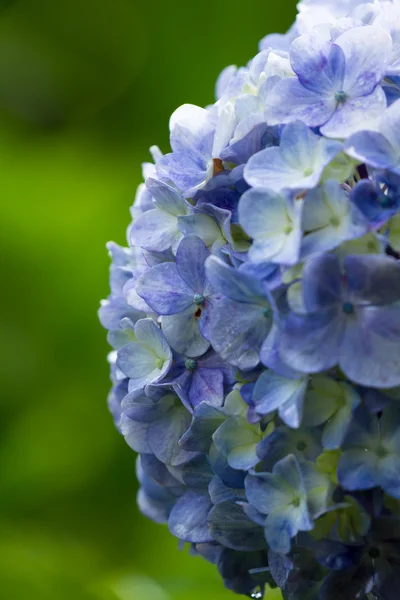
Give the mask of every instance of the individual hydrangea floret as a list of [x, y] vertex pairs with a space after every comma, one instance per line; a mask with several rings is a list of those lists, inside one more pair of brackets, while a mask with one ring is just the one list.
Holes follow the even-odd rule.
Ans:
[[218, 77], [215, 102], [204, 108], [184, 103], [170, 119], [170, 149], [150, 148], [153, 162], [143, 163], [143, 182], [138, 187], [127, 232], [127, 248], [110, 241], [110, 293], [98, 309], [111, 349], [107, 357], [112, 385], [107, 402], [117, 429], [137, 456], [138, 508], [148, 519], [165, 524], [181, 546], [214, 565], [228, 590], [259, 600], [269, 595], [269, 589], [279, 587], [285, 600], [398, 600], [400, 585], [400, 8], [400, 0], [300, 0], [296, 21], [287, 33], [268, 35], [261, 40], [258, 53], [243, 67], [229, 66]]

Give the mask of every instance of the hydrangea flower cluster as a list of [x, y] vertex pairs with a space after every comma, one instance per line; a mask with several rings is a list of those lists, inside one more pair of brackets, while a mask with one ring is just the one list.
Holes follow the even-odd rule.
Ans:
[[280, 587], [286, 600], [398, 600], [400, 585], [400, 185], [400, 1], [301, 0], [296, 22], [287, 34], [264, 37], [258, 54], [244, 68], [227, 67], [218, 79], [215, 104], [204, 108], [183, 104], [170, 119], [170, 153], [163, 155], [157, 147], [151, 148], [154, 164], [144, 164], [144, 179], [132, 207], [127, 249], [111, 243], [111, 295], [100, 306], [100, 321], [108, 331], [112, 384], [109, 406], [119, 430], [138, 456], [139, 510], [158, 523], [167, 523], [171, 534], [216, 565], [228, 589], [261, 599], [266, 585]]

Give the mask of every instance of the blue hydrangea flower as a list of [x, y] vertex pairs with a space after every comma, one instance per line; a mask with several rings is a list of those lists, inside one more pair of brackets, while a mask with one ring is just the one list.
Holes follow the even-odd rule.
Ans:
[[367, 386], [392, 387], [400, 384], [400, 364], [397, 357], [400, 346], [400, 330], [398, 325], [400, 314], [400, 265], [388, 257], [374, 255], [346, 256], [342, 270], [337, 256], [326, 254], [311, 258], [304, 269], [302, 280], [303, 299], [306, 312], [302, 314], [290, 313], [282, 322], [282, 329], [279, 341], [279, 354], [291, 367], [303, 372], [314, 373], [328, 369], [339, 364], [349, 379]]
[[267, 148], [257, 153], [250, 158], [245, 168], [244, 174], [246, 180], [251, 186], [270, 189], [279, 192], [286, 189], [296, 191], [314, 188], [318, 183], [325, 168], [342, 149], [341, 143], [316, 135], [301, 121], [296, 121], [284, 127], [281, 136], [280, 146]]
[[291, 540], [299, 531], [309, 531], [314, 527], [307, 506], [307, 494], [297, 460], [292, 454], [276, 463], [272, 473], [250, 473], [246, 479], [246, 494], [251, 507], [262, 515], [266, 515], [264, 529], [267, 542], [272, 551], [284, 554], [290, 552]]
[[302, 236], [301, 223], [303, 202], [283, 195], [279, 195], [267, 190], [252, 188], [242, 195], [239, 206], [239, 221], [244, 229], [253, 239], [253, 243], [248, 252], [249, 259], [254, 263], [273, 262], [290, 265], [294, 264], [299, 260], [300, 245]]
[[176, 110], [170, 121], [170, 152], [165, 154], [155, 145], [150, 150], [153, 161], [142, 164], [143, 178], [131, 207], [126, 248], [110, 242], [110, 295], [100, 305], [99, 320], [107, 330], [111, 387], [107, 402], [116, 428], [137, 455], [138, 509], [150, 519], [166, 524], [177, 541], [215, 566], [228, 590], [261, 600], [270, 587], [280, 587], [284, 600], [398, 600], [400, 584], [400, 138], [400, 3], [383, 0], [299, 0], [297, 20], [286, 34], [270, 34], [261, 41], [258, 54], [243, 67], [228, 66], [218, 78], [215, 103], [204, 108], [186, 104]]
[[185, 104], [174, 112], [170, 120], [170, 141], [173, 152], [162, 157], [157, 162], [156, 166], [158, 175], [172, 181], [189, 198], [212, 177], [214, 170], [212, 152], [214, 141], [216, 125], [215, 116], [212, 112], [193, 105]]
[[214, 257], [210, 257], [207, 262], [207, 276], [216, 291], [222, 295], [214, 304], [211, 314], [209, 334], [212, 345], [223, 359], [244, 370], [256, 367], [260, 360], [259, 355], [260, 348], [270, 329], [272, 314], [266, 288], [257, 278], [236, 270]]
[[392, 39], [387, 32], [377, 27], [365, 26], [352, 28], [340, 35], [333, 43], [326, 40], [325, 36], [318, 31], [302, 36], [293, 41], [290, 50], [291, 65], [297, 77], [284, 79], [273, 88], [267, 100], [266, 117], [270, 124], [285, 123], [299, 119], [311, 127], [319, 127], [322, 134], [330, 138], [345, 138], [377, 120], [386, 106], [386, 99], [383, 90], [379, 84], [386, 71], [392, 51]]
[[135, 341], [127, 344], [118, 351], [117, 366], [130, 380], [130, 390], [139, 389], [146, 385], [154, 383], [162, 379], [169, 370], [172, 360], [172, 352], [162, 332], [156, 324], [150, 319], [140, 319], [134, 327]]
[[131, 244], [151, 251], [162, 252], [171, 248], [175, 250], [182, 236], [178, 226], [178, 217], [185, 215], [189, 212], [189, 206], [184, 199], [178, 190], [162, 182], [149, 178], [146, 182], [147, 188], [153, 199], [154, 207], [144, 212], [135, 220], [130, 229], [129, 236]]
[[207, 311], [213, 291], [205, 276], [205, 261], [210, 254], [203, 242], [195, 236], [186, 236], [177, 248], [176, 263], [167, 262], [154, 266], [143, 274], [137, 282], [136, 291], [157, 314], [163, 315], [162, 322], [164, 335], [170, 344], [176, 351], [191, 357], [200, 356], [206, 352], [209, 347], [209, 342], [202, 336], [201, 327], [204, 330]]
[[302, 242], [300, 258], [303, 259], [317, 253], [329, 251], [346, 241], [362, 237], [368, 230], [368, 222], [363, 213], [355, 202], [350, 202], [348, 193], [337, 181], [329, 180], [322, 185], [309, 192], [306, 197], [302, 217], [302, 226], [305, 233]]

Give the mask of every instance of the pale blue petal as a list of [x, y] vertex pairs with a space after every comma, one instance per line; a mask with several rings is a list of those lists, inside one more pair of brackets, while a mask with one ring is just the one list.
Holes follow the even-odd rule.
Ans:
[[187, 409], [181, 405], [175, 405], [160, 418], [150, 423], [148, 429], [147, 440], [152, 453], [163, 463], [167, 465], [176, 466], [183, 464], [193, 457], [194, 453], [186, 451], [179, 445], [179, 441], [182, 436], [189, 427], [191, 420], [191, 415]]
[[256, 367], [260, 360], [259, 354], [261, 346], [267, 335], [271, 325], [271, 317], [264, 315], [264, 309], [260, 306], [235, 302], [226, 298], [216, 301], [211, 312], [210, 329], [210, 338], [212, 346], [221, 356], [225, 360], [243, 370], [248, 370]]
[[152, 319], [146, 318], [138, 321], [135, 325], [134, 331], [137, 340], [152, 350], [157, 357], [166, 360], [171, 360], [171, 356], [172, 354], [168, 344], [160, 328], [156, 325]]
[[178, 313], [186, 309], [192, 305], [194, 293], [192, 289], [183, 281], [178, 272], [177, 267], [174, 263], [163, 263], [153, 267], [140, 276], [137, 282], [136, 291], [157, 314], [162, 315], [168, 315]]
[[165, 212], [175, 216], [186, 214], [188, 209], [187, 205], [183, 197], [177, 190], [165, 183], [157, 180], [150, 177], [146, 179], [146, 187], [151, 194], [156, 207]]
[[216, 541], [229, 548], [239, 551], [261, 550], [265, 548], [265, 541], [263, 529], [247, 517], [242, 507], [235, 502], [231, 501], [226, 501], [216, 505], [209, 514], [208, 518], [208, 522], [212, 536]]
[[[303, 184], [310, 178], [304, 176], [298, 169], [289, 165], [282, 155], [282, 150], [277, 147], [271, 147], [263, 150], [252, 156], [245, 167], [244, 173], [247, 183], [253, 187], [264, 188], [268, 188], [276, 192], [286, 189], [298, 189], [309, 186]], [[308, 187], [314, 187], [315, 183]]]
[[259, 459], [256, 452], [256, 447], [261, 437], [261, 433], [258, 429], [258, 426], [249, 426], [243, 418], [237, 417], [231, 417], [222, 424], [213, 435], [214, 442], [217, 448], [227, 459], [229, 465], [233, 468], [241, 470], [248, 470], [258, 463]]
[[295, 78], [288, 78], [282, 80], [273, 87], [268, 96], [265, 111], [265, 115], [267, 122], [271, 125], [286, 123], [299, 119], [311, 127], [319, 126], [327, 122], [335, 111], [336, 104], [333, 94], [331, 98], [324, 98], [319, 94], [307, 89]]
[[136, 452], [147, 454], [152, 452], [147, 440], [147, 435], [149, 424], [139, 422], [129, 419], [126, 415], [122, 414], [120, 424], [119, 424], [121, 432], [129, 446]]
[[290, 504], [292, 498], [290, 488], [285, 483], [285, 481], [271, 473], [254, 473], [247, 476], [245, 482], [246, 496], [253, 507], [262, 514], [268, 514], [277, 510], [282, 509]]
[[199, 495], [193, 492], [189, 491], [177, 501], [169, 517], [168, 526], [171, 533], [183, 541], [194, 543], [205, 543], [213, 540], [208, 527], [207, 518], [212, 506], [208, 496]]
[[397, 164], [398, 157], [394, 148], [380, 132], [370, 131], [359, 131], [346, 140], [345, 150], [348, 155], [369, 165], [376, 168], [389, 168]]
[[362, 26], [353, 28], [345, 32], [336, 39], [335, 43], [342, 49], [345, 56], [346, 66], [343, 85], [343, 90], [354, 98], [370, 94], [380, 82], [384, 75], [390, 59], [392, 48], [392, 42], [389, 34], [380, 28], [371, 26]]
[[341, 48], [328, 42], [321, 36], [319, 32], [311, 32], [313, 33], [301, 36], [294, 40], [290, 48], [290, 59], [292, 68], [298, 76], [303, 86], [321, 95], [330, 95], [343, 88], [343, 82], [345, 70], [345, 59], [344, 54]]
[[174, 350], [189, 357], [197, 357], [202, 355], [209, 349], [210, 342], [205, 339], [200, 332], [199, 327], [199, 320], [196, 314], [198, 308], [194, 305], [177, 314], [165, 316], [162, 317], [162, 328], [166, 339]]
[[279, 342], [279, 351], [281, 358], [293, 368], [306, 373], [317, 373], [328, 369], [339, 363], [339, 351], [343, 336], [344, 324], [339, 311], [335, 309], [329, 309], [313, 315], [301, 316], [292, 314], [285, 320], [285, 327]]
[[365, 386], [381, 388], [390, 388], [400, 385], [400, 305], [380, 307], [358, 307], [356, 317], [350, 315], [347, 322], [345, 334], [340, 351], [340, 366], [350, 380]]
[[217, 257], [211, 256], [206, 260], [206, 271], [207, 277], [214, 289], [218, 292], [233, 300], [242, 303], [249, 303], [258, 302], [268, 304], [263, 284], [255, 277], [233, 268], [229, 266]]
[[291, 546], [291, 538], [295, 536], [297, 532], [291, 518], [291, 511], [288, 509], [284, 510], [276, 510], [276, 514], [274, 513], [269, 514], [266, 520], [264, 532], [269, 548], [274, 552], [281, 554], [286, 554], [290, 552]]
[[358, 131], [364, 129], [372, 129], [386, 108], [387, 104], [385, 93], [379, 85], [371, 94], [357, 98], [349, 99], [338, 107], [330, 119], [322, 126], [320, 130], [323, 135], [327, 137], [338, 138], [345, 138]]
[[304, 395], [307, 384], [307, 378], [291, 379], [282, 376], [272, 371], [266, 371], [258, 379], [253, 393], [252, 400], [255, 405], [256, 412], [261, 415], [266, 415], [281, 407], [289, 401], [293, 401], [300, 402], [300, 398]]
[[184, 282], [193, 292], [193, 294], [197, 293], [202, 294], [206, 285], [205, 268], [205, 262], [210, 253], [202, 240], [195, 236], [186, 236], [179, 244], [176, 255], [176, 265], [178, 273]]
[[171, 247], [181, 235], [178, 229], [178, 224], [176, 216], [170, 214], [155, 208], [141, 214], [135, 221], [133, 225], [130, 229], [129, 238], [130, 244], [139, 246], [147, 250], [161, 252]]

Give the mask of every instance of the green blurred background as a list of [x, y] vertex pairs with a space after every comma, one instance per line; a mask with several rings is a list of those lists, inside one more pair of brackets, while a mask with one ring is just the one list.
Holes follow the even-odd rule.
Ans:
[[156, 526], [140, 515], [135, 505], [136, 485], [133, 454], [116, 432], [106, 408], [108, 388], [107, 344], [96, 315], [100, 299], [108, 294], [108, 259], [104, 244], [110, 239], [123, 243], [135, 189], [141, 178], [141, 162], [149, 159], [148, 149], [153, 143], [168, 151], [168, 117], [176, 107], [185, 102], [205, 105], [213, 101], [214, 79], [227, 64], [243, 64], [257, 52], [257, 41], [269, 32], [286, 30], [295, 17], [295, 1], [233, 0], [229, 2], [169, 0], [0, 0], [0, 169], [1, 193], [0, 230], [2, 285], [0, 318], [2, 335], [0, 442], [0, 596], [1, 600], [140, 600], [227, 599], [235, 597], [224, 589], [215, 568], [179, 549], [165, 527]]

